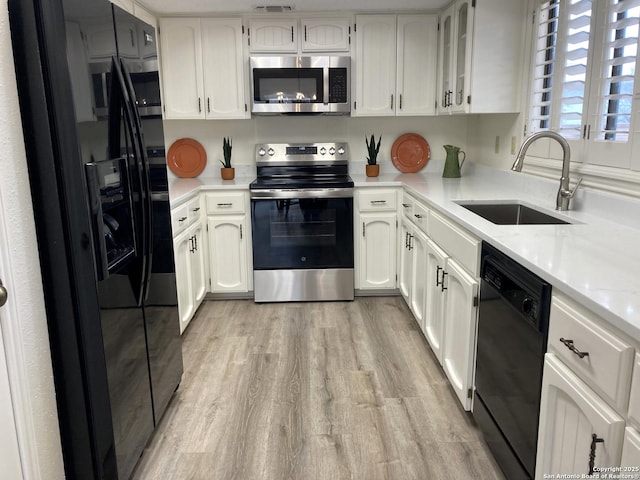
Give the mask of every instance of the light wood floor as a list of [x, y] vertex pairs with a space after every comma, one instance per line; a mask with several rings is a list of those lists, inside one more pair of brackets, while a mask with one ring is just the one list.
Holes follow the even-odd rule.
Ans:
[[205, 302], [185, 333], [183, 346], [185, 370], [183, 380], [133, 476], [137, 480], [177, 479], [295, 480], [456, 479], [504, 479], [470, 417], [459, 406], [444, 375], [401, 297], [369, 297], [350, 302], [274, 304], [258, 304], [245, 300]]

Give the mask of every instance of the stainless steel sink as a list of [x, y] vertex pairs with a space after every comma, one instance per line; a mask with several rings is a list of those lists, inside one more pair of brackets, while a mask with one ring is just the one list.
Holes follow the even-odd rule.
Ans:
[[479, 216], [495, 224], [502, 225], [532, 225], [555, 224], [567, 224], [572, 223], [567, 221], [545, 213], [525, 205], [518, 203], [473, 203], [457, 202], [458, 204]]

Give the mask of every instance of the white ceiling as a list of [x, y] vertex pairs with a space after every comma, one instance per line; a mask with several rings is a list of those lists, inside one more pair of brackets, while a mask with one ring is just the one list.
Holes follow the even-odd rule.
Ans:
[[270, 1], [250, 0], [137, 0], [140, 4], [152, 12], [159, 15], [176, 14], [211, 14], [228, 12], [245, 13], [252, 12], [256, 6], [273, 5], [284, 5], [293, 6], [293, 12], [326, 11], [391, 11], [414, 10], [430, 10], [439, 9], [451, 1], [449, 0], [312, 0]]

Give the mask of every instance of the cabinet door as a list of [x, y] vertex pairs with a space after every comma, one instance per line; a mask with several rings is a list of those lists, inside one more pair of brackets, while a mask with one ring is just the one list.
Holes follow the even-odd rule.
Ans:
[[84, 31], [88, 58], [92, 62], [103, 61], [110, 62], [112, 56], [116, 54], [114, 37], [115, 33], [113, 23], [109, 22], [110, 23], [94, 24], [84, 24]]
[[396, 282], [396, 212], [359, 214], [359, 228], [354, 232], [361, 235], [359, 260], [360, 264], [358, 268], [360, 280], [360, 289], [372, 289], [395, 288]]
[[625, 430], [625, 435], [623, 445], [621, 461], [622, 473], [626, 474], [635, 475], [635, 479], [640, 473], [639, 469], [640, 467], [640, 432], [633, 428], [627, 427]]
[[454, 55], [452, 80], [453, 82], [453, 97], [450, 102], [452, 112], [465, 112], [469, 110], [470, 78], [472, 46], [473, 13], [474, 11], [470, 0], [458, 0], [455, 5], [454, 20], [454, 29], [455, 33], [454, 46]]
[[241, 19], [216, 19], [201, 19], [204, 84], [205, 98], [204, 105], [206, 118], [210, 119], [223, 118], [247, 118], [249, 112], [246, 107], [242, 37], [242, 26]]
[[184, 331], [190, 320], [195, 309], [193, 297], [193, 293], [191, 271], [191, 251], [192, 242], [191, 237], [187, 232], [174, 240], [174, 253], [176, 272], [176, 278], [179, 316], [181, 333]]
[[435, 115], [436, 90], [438, 18], [434, 15], [403, 15], [398, 17], [397, 52], [397, 90], [396, 115]]
[[[618, 466], [620, 461], [624, 428], [624, 420], [579, 379], [553, 354], [546, 354], [543, 376], [535, 479], [542, 479], [549, 474], [556, 474], [556, 478], [562, 474], [587, 474], [589, 470], [590, 453], [595, 453], [594, 463], [595, 467]], [[604, 441], [594, 443], [593, 436]]]
[[416, 228], [414, 231], [411, 245], [412, 249], [412, 274], [410, 300], [410, 308], [416, 320], [423, 331], [425, 330], [425, 316], [427, 285], [427, 236], [421, 231]]
[[355, 102], [352, 116], [382, 116], [395, 115], [396, 47], [396, 17], [392, 15], [365, 15], [356, 17], [356, 54]]
[[399, 286], [400, 292], [408, 306], [410, 307], [410, 300], [412, 276], [412, 255], [411, 244], [413, 229], [409, 221], [403, 217], [401, 222], [400, 237], [401, 243], [399, 273]]
[[162, 57], [162, 69], [164, 94], [163, 99], [166, 119], [205, 119], [205, 112], [203, 105], [204, 93], [203, 89], [202, 58], [200, 23], [199, 19], [185, 18], [178, 19], [161, 19], [160, 24], [160, 38]]
[[444, 287], [446, 291], [444, 307], [444, 335], [443, 368], [459, 400], [465, 410], [470, 410], [471, 406], [474, 368], [477, 313], [476, 298], [478, 294], [478, 282], [461, 268], [454, 259], [449, 259], [443, 277]]
[[118, 50], [119, 56], [131, 59], [140, 59], [140, 54], [138, 46], [138, 33], [135, 24], [118, 20], [118, 27], [116, 30]]
[[250, 25], [250, 49], [251, 53], [297, 53], [298, 49], [297, 30], [297, 19], [291, 19], [271, 20], [263, 19], [252, 19]]
[[440, 364], [443, 362], [442, 356], [444, 332], [444, 291], [441, 284], [443, 273], [447, 266], [447, 254], [435, 244], [432, 240], [428, 239], [426, 246], [426, 298], [425, 321], [425, 336]]
[[190, 254], [190, 273], [192, 284], [192, 291], [194, 306], [194, 310], [198, 307], [204, 298], [207, 289], [206, 287], [205, 251], [206, 245], [204, 237], [204, 232], [202, 223], [198, 222], [194, 227], [190, 229], [191, 236], [193, 243]]
[[235, 292], [247, 292], [247, 257], [245, 236], [246, 232], [245, 216], [209, 216], [208, 221], [208, 237], [211, 283], [211, 289], [212, 293]]
[[302, 19], [302, 32], [303, 36], [302, 43], [302, 52], [328, 52], [349, 51], [350, 47], [350, 22], [348, 18], [316, 18], [312, 19]]
[[438, 113], [449, 113], [450, 100], [453, 93], [452, 70], [453, 43], [454, 35], [454, 5], [452, 4], [440, 15], [439, 42], [438, 87], [437, 91], [438, 109]]

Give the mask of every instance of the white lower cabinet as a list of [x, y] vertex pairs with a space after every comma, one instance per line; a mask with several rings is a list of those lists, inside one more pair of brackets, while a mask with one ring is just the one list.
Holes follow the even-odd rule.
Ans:
[[442, 275], [446, 268], [448, 256], [439, 246], [429, 238], [426, 244], [426, 301], [424, 334], [436, 357], [441, 365], [443, 361], [444, 315], [444, 291], [442, 287]]
[[553, 354], [548, 352], [545, 357], [542, 392], [535, 479], [540, 480], [554, 474], [555, 479], [562, 475], [589, 474], [591, 460], [594, 468], [603, 467], [614, 467], [620, 464], [625, 423], [622, 417], [618, 414]]
[[426, 280], [426, 264], [427, 238], [426, 234], [413, 225], [403, 216], [401, 230], [401, 241], [403, 241], [403, 248], [400, 253], [400, 291], [423, 332], [425, 328], [425, 314], [427, 289]]
[[247, 269], [247, 229], [244, 215], [208, 216], [208, 236], [211, 283], [210, 292], [217, 293], [248, 292]]
[[382, 289], [395, 288], [396, 282], [396, 212], [373, 212], [360, 214], [355, 235], [362, 235], [359, 244], [358, 267], [359, 289], [363, 290], [370, 289]]
[[471, 410], [474, 371], [478, 297], [479, 285], [478, 281], [467, 273], [453, 258], [449, 258], [442, 274], [442, 288], [445, 292], [443, 309], [444, 333], [444, 342], [442, 356], [444, 370], [460, 402], [465, 410]]
[[636, 476], [630, 478], [640, 478], [640, 432], [634, 428], [628, 426], [625, 430], [625, 435], [623, 445], [621, 463], [621, 473]]
[[408, 306], [410, 304], [410, 299], [412, 275], [412, 257], [410, 247], [411, 236], [413, 229], [409, 221], [403, 217], [401, 222], [400, 233], [400, 239], [402, 243], [400, 252], [399, 279], [399, 290]]
[[176, 282], [178, 286], [178, 305], [181, 334], [185, 330], [198, 307], [204, 298], [206, 291], [206, 274], [204, 266], [204, 251], [205, 247], [202, 223], [198, 222], [174, 239], [174, 252], [176, 271]]

